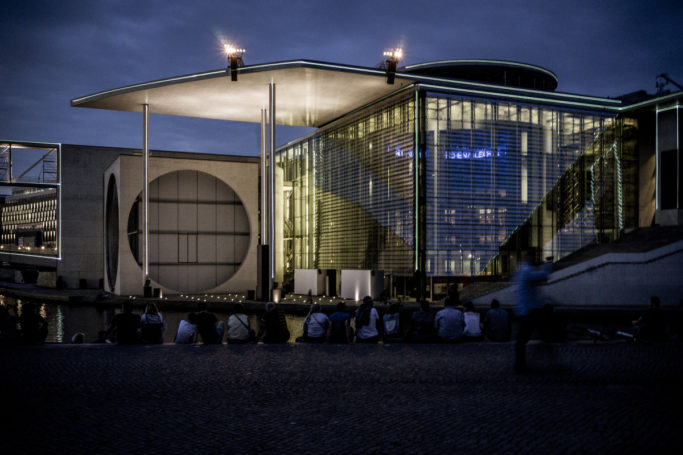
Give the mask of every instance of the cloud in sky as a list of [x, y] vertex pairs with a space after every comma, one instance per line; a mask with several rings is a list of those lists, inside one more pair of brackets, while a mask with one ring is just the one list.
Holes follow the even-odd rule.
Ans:
[[[444, 59], [485, 58], [526, 62], [547, 68], [559, 75], [558, 91], [613, 97], [643, 88], [654, 92], [655, 75], [665, 72], [683, 84], [683, 42], [680, 38], [683, 9], [681, 2], [594, 1], [554, 2], [532, 0], [524, 2], [487, 0], [469, 4], [450, 1], [305, 1], [301, 0], [245, 1], [46, 1], [4, 1], [0, 13], [0, 138], [131, 147], [141, 147], [141, 122], [139, 114], [72, 108], [69, 100], [83, 95], [135, 83], [225, 67], [217, 38], [227, 37], [246, 49], [246, 64], [303, 58], [369, 66], [379, 63], [382, 49], [402, 43], [406, 50], [405, 64]], [[156, 116], [151, 117], [151, 147], [160, 149], [255, 155], [258, 151], [258, 125]], [[284, 143], [308, 130], [300, 128], [278, 128], [278, 143]]]

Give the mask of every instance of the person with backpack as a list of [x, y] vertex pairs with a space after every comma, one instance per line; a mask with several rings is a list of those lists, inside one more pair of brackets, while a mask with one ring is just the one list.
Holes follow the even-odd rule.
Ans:
[[251, 329], [248, 316], [244, 312], [244, 308], [242, 304], [238, 303], [233, 306], [233, 314], [228, 318], [227, 325], [227, 340], [228, 344], [243, 344], [248, 343], [251, 341], [255, 341], [255, 333], [253, 329]]
[[144, 313], [140, 319], [140, 331], [142, 343], [151, 344], [163, 344], [163, 334], [166, 328], [166, 324], [163, 317], [159, 311], [155, 303], [150, 303], [146, 305]]
[[356, 330], [356, 341], [359, 343], [377, 343], [380, 338], [380, 333], [382, 329], [382, 324], [377, 311], [373, 306], [373, 301], [371, 297], [366, 296], [357, 311], [355, 320]]
[[297, 341], [320, 343], [326, 341], [326, 337], [329, 324], [329, 318], [322, 312], [319, 304], [311, 304], [309, 312], [304, 321], [303, 328], [303, 335], [302, 339]]

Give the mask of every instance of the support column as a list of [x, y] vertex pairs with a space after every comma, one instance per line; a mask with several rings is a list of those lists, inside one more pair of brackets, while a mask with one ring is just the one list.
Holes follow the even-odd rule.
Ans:
[[261, 109], [261, 122], [260, 126], [261, 140], [261, 199], [260, 203], [261, 213], [261, 233], [260, 244], [264, 245], [268, 244], [268, 232], [267, 228], [268, 224], [267, 212], [268, 196], [267, 157], [267, 128], [266, 109]]
[[149, 141], [149, 108], [148, 104], [143, 104], [143, 136], [142, 165], [143, 183], [142, 187], [143, 209], [143, 256], [142, 260], [143, 280], [143, 286], [149, 275], [148, 247], [149, 243], [149, 200], [148, 187]]
[[270, 293], [270, 276], [269, 257], [270, 259], [269, 247], [268, 226], [269, 222], [268, 199], [267, 146], [267, 126], [266, 109], [261, 109], [261, 122], [260, 129], [261, 137], [260, 190], [261, 194], [260, 201], [260, 218], [261, 226], [257, 260], [257, 300], [267, 302], [271, 300]]
[[273, 286], [275, 275], [275, 243], [274, 239], [275, 225], [275, 208], [274, 189], [275, 183], [274, 179], [275, 151], [275, 134], [276, 130], [275, 126], [276, 118], [275, 113], [276, 101], [275, 103], [276, 92], [275, 83], [271, 81], [269, 87], [269, 126], [270, 130], [269, 139], [269, 189], [268, 193], [269, 199], [269, 239], [268, 241], [270, 249], [269, 280], [269, 292], [271, 300], [273, 295]]

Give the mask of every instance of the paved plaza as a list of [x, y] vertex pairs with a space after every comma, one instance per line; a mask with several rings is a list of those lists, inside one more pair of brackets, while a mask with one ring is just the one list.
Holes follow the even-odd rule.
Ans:
[[534, 342], [528, 347], [532, 374], [518, 375], [511, 370], [513, 344], [483, 343], [454, 345], [319, 345], [173, 346], [52, 345], [0, 349], [3, 397], [2, 453], [104, 453], [192, 453], [251, 454], [261, 453], [390, 454], [439, 453], [476, 454], [636, 454], [683, 453], [683, 344], [567, 343], [548, 346]]

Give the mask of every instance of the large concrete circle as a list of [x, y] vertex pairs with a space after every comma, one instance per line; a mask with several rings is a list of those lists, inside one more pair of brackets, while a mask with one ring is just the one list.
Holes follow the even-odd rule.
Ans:
[[[165, 174], [152, 181], [149, 186], [149, 277], [166, 288], [183, 293], [199, 293], [215, 288], [230, 279], [237, 271], [245, 259], [251, 238], [250, 225], [246, 211], [241, 200], [230, 186], [216, 177], [200, 171], [183, 170]], [[128, 224], [129, 245], [138, 264], [142, 265], [142, 195], [139, 194], [129, 213]]]

